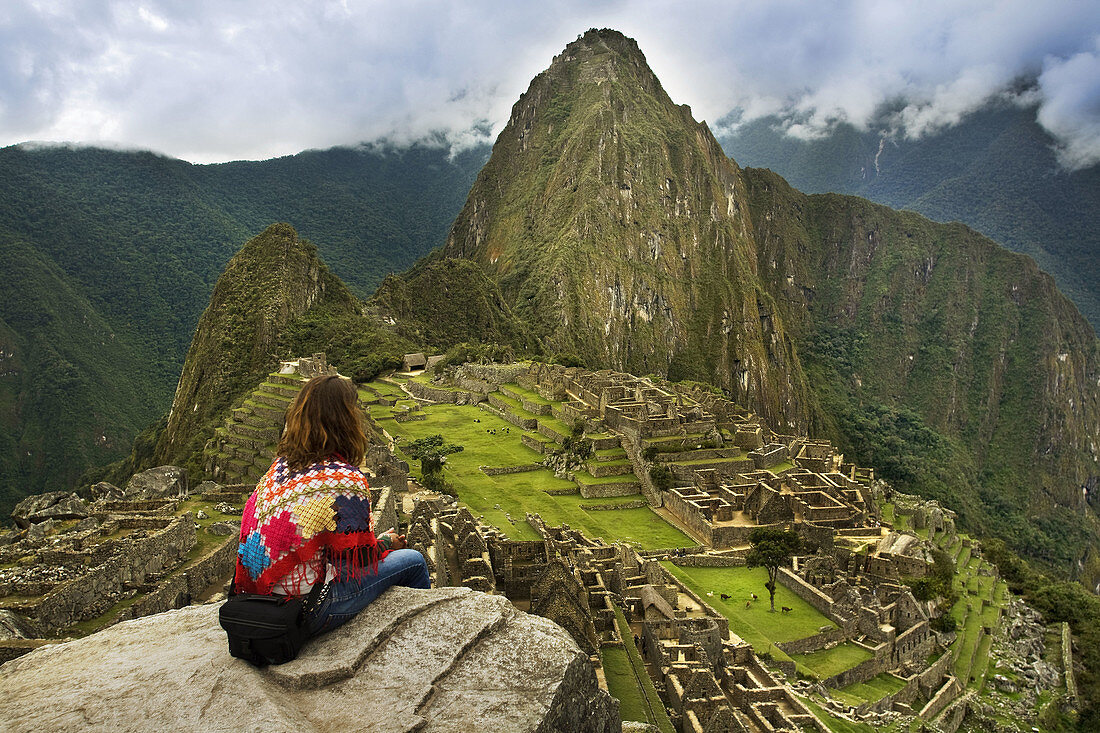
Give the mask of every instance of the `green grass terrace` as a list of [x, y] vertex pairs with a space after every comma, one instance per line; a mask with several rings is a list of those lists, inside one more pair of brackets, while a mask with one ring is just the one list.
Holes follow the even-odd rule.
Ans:
[[[835, 674], [864, 660], [861, 654], [848, 650], [820, 656], [808, 655], [811, 666], [788, 655], [774, 644], [810, 637], [824, 628], [835, 629], [836, 624], [780, 584], [776, 589], [775, 613], [771, 612], [766, 588], [767, 574], [763, 568], [732, 567], [728, 568], [694, 567], [680, 567], [669, 561], [662, 561], [663, 565], [678, 579], [729, 620], [730, 630], [751, 645], [757, 654], [765, 654], [782, 661], [794, 661], [804, 675], [817, 678], [819, 673], [828, 671]], [[784, 606], [793, 609], [785, 614], [780, 609]], [[759, 600], [751, 601], [751, 593], [756, 593]], [[723, 593], [731, 597], [727, 600], [720, 598]]]
[[[474, 406], [440, 404], [421, 406], [426, 419], [403, 422], [383, 419], [380, 423], [401, 445], [432, 434], [441, 434], [447, 442], [463, 446], [464, 451], [448, 456], [443, 477], [455, 490], [461, 503], [512, 538], [530, 540], [539, 538], [524, 519], [527, 512], [537, 513], [550, 525], [565, 523], [589, 536], [635, 544], [643, 549], [654, 549], [695, 546], [694, 541], [646, 507], [624, 509], [604, 508], [642, 499], [641, 494], [603, 499], [583, 499], [573, 482], [556, 477], [546, 468], [490, 477], [481, 470], [481, 466], [496, 467], [530, 466], [541, 463], [543, 456], [520, 442], [524, 431], [492, 413]], [[539, 415], [537, 420], [555, 422], [568, 434], [570, 430], [554, 418]], [[408, 460], [415, 474], [419, 473], [419, 464], [401, 452], [401, 457]], [[390, 417], [390, 408], [383, 407], [377, 416]], [[611, 477], [621, 482], [624, 477]]]

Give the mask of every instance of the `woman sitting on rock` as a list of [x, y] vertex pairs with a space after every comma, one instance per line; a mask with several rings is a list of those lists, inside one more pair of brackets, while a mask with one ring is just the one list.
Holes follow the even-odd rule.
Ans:
[[425, 589], [431, 586], [424, 556], [406, 547], [405, 538], [391, 528], [376, 537], [372, 528], [368, 481], [358, 466], [368, 445], [352, 382], [336, 375], [313, 378], [305, 385], [287, 412], [284, 432], [278, 445], [276, 459], [244, 507], [234, 584], [237, 593], [280, 594], [304, 598], [318, 581], [326, 584], [314, 608], [307, 609], [309, 633], [321, 634], [345, 623], [393, 584]]

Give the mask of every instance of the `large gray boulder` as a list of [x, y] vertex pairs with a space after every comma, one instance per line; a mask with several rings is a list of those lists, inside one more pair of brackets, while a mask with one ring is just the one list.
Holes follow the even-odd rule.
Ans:
[[187, 495], [188, 487], [186, 471], [182, 468], [174, 466], [159, 466], [136, 474], [130, 478], [125, 488], [125, 499], [130, 500], [139, 500], [182, 497]]
[[93, 484], [90, 489], [93, 500], [125, 500], [125, 490], [115, 485], [108, 482], [103, 481]]
[[59, 491], [33, 495], [29, 496], [17, 504], [10, 515], [19, 528], [25, 528], [37, 523], [52, 519], [61, 521], [71, 519], [81, 519], [88, 516], [88, 506], [77, 494], [70, 492]]
[[218, 604], [196, 606], [125, 622], [86, 638], [37, 650], [0, 666], [0, 717], [7, 731], [166, 730], [241, 731], [514, 731], [608, 733], [621, 730], [617, 701], [601, 690], [586, 656], [561, 626], [517, 610], [504, 598], [461, 588], [426, 590], [392, 588], [346, 625], [309, 643], [296, 661], [260, 670], [228, 655], [225, 635], [217, 623]]

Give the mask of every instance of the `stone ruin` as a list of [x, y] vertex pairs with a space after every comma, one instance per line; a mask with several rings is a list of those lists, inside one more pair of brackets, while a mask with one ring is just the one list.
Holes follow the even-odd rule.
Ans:
[[[182, 607], [222, 588], [235, 563], [240, 508], [246, 487], [224, 487], [206, 482], [191, 493], [184, 470], [164, 465], [135, 475], [124, 488], [101, 482], [93, 487], [90, 503], [73, 493], [56, 492], [28, 497], [12, 511], [16, 529], [0, 533], [0, 613], [10, 622], [0, 632], [0, 660], [11, 659], [77, 629], [82, 633], [127, 619]], [[218, 522], [207, 522], [202, 532], [226, 538], [201, 543], [208, 548], [197, 554], [199, 526], [194, 515], [180, 507], [191, 496], [229, 509]]]
[[[917, 602], [900, 578], [925, 576], [931, 569], [930, 542], [891, 528], [878, 513], [886, 491], [868, 470], [850, 464], [827, 442], [773, 433], [748, 411], [717, 395], [612, 372], [594, 372], [544, 365], [481, 365], [451, 369], [451, 385], [405, 384], [421, 404], [435, 400], [473, 404], [511, 418], [498, 389], [536, 416], [549, 413], [566, 424], [581, 423], [602, 449], [623, 448], [636, 483], [623, 485], [673, 514], [701, 546], [669, 556], [590, 539], [567, 526], [549, 527], [535, 514], [525, 518], [538, 540], [512, 540], [447, 497], [416, 500], [406, 532], [410, 546], [425, 554], [435, 587], [461, 586], [506, 597], [516, 608], [550, 619], [566, 630], [594, 667], [599, 668], [601, 647], [638, 644], [663, 703], [678, 731], [825, 729], [785, 681], [795, 673], [793, 664], [771, 661], [767, 667], [729, 627], [727, 620], [655, 561], [662, 557], [681, 564], [742, 565], [749, 532], [760, 525], [792, 528], [802, 536], [807, 552], [779, 574], [779, 581], [837, 625], [814, 636], [780, 645], [787, 653], [806, 653], [848, 642], [866, 649], [872, 658], [823, 683], [836, 688], [889, 671], [906, 680], [905, 688], [860, 714], [893, 709], [912, 715], [915, 699], [946, 705], [963, 690], [948, 668], [949, 653], [925, 670], [927, 657], [951, 641], [929, 628], [930, 606]], [[152, 565], [128, 570], [121, 593], [147, 589], [158, 601], [136, 602], [120, 618], [184, 604], [198, 596], [190, 585], [152, 594], [153, 585], [175, 569], [194, 543], [194, 523], [167, 516], [188, 491], [178, 486], [152, 498], [136, 483], [124, 489], [100, 485], [97, 502], [86, 510], [78, 496], [60, 495], [28, 504], [23, 511], [25, 525], [6, 542], [10, 546], [51, 538], [60, 553], [85, 553], [82, 565], [91, 563], [84, 540], [58, 543], [46, 523], [62, 524], [74, 541], [86, 532], [142, 527], [135, 541], [172, 536], [172, 550], [161, 549]], [[393, 457], [391, 439], [371, 450], [367, 462], [374, 494], [376, 531], [398, 526], [397, 501], [408, 485], [408, 465]], [[891, 493], [898, 514], [933, 538], [954, 537], [954, 515], [934, 503]], [[12, 608], [0, 616], [0, 633], [42, 633], [56, 604]], [[512, 421], [520, 427], [539, 430], [541, 438], [523, 434], [522, 441], [540, 452], [566, 436]], [[42, 599], [66, 579], [41, 580], [28, 571], [18, 591], [42, 590]], [[672, 488], [658, 489], [648, 472], [661, 465], [673, 476]], [[17, 566], [33, 547], [24, 544], [11, 551], [0, 546], [0, 565], [18, 553]], [[513, 382], [555, 404], [537, 404], [505, 386]], [[231, 569], [236, 541], [229, 540], [221, 550]], [[115, 550], [124, 557], [153, 557], [149, 550]], [[618, 618], [624, 619], [635, 639], [626, 639]]]
[[[861, 715], [934, 713], [959, 695], [964, 687], [950, 673], [947, 653], [929, 668], [926, 659], [946, 648], [953, 637], [930, 629], [931, 604], [918, 602], [901, 579], [925, 577], [933, 569], [932, 540], [954, 537], [954, 515], [936, 504], [901, 495], [890, 497], [915, 529], [929, 529], [928, 540], [894, 529], [879, 516], [884, 490], [871, 471], [847, 462], [829, 442], [773, 433], [747, 410], [704, 390], [678, 391], [677, 387], [627, 375], [535, 364], [503, 366], [478, 365], [476, 376], [460, 368], [430, 395], [408, 385], [420, 398], [479, 404], [518, 426], [544, 436], [522, 442], [543, 453], [543, 438], [559, 443], [565, 437], [513, 420], [498, 390], [534, 415], [550, 413], [565, 424], [583, 423], [585, 432], [624, 449], [649, 504], [666, 508], [700, 541], [701, 549], [671, 559], [686, 564], [741, 565], [752, 529], [762, 526], [792, 528], [800, 534], [807, 552], [780, 574], [780, 581], [837, 625], [814, 636], [780, 645], [787, 653], [808, 653], [847, 642], [863, 648], [871, 658], [824, 682], [837, 688], [892, 671], [906, 686]], [[655, 684], [679, 730], [766, 730], [824, 728], [792, 692], [782, 675], [794, 676], [794, 666], [771, 661], [772, 673], [728, 627], [728, 621], [650, 558], [632, 549], [590, 540], [567, 527], [548, 527], [535, 515], [526, 518], [542, 539], [515, 542], [456, 506], [439, 502], [418, 504], [410, 531], [440, 582], [477, 587], [506, 595], [515, 605], [558, 621], [585, 650], [610, 644], [625, 644], [614, 620], [616, 609], [626, 615], [655, 674]], [[671, 489], [658, 489], [645, 473], [654, 465], [667, 466], [675, 481]], [[513, 382], [553, 404], [535, 404], [506, 386]]]

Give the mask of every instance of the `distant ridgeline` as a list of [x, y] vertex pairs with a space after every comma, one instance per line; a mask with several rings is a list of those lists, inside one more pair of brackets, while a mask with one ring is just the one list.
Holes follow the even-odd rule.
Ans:
[[195, 326], [228, 259], [241, 243], [275, 221], [288, 221], [322, 246], [326, 260], [355, 293], [368, 295], [387, 273], [403, 270], [442, 241], [488, 151], [485, 147], [453, 152], [442, 143], [399, 148], [383, 144], [308, 152], [274, 160], [199, 166], [145, 152], [124, 152], [87, 148], [18, 146], [0, 149], [0, 252], [10, 284], [0, 292], [0, 512], [5, 517], [17, 500], [28, 493], [71, 487], [86, 468], [125, 456], [136, 434], [166, 412]]
[[1037, 107], [994, 101], [949, 128], [912, 140], [881, 132], [892, 127], [887, 120], [863, 133], [844, 123], [822, 138], [802, 141], [784, 133], [780, 119], [767, 118], [748, 123], [718, 136], [725, 152], [743, 165], [768, 168], [780, 174], [801, 191], [814, 193], [835, 192], [860, 195], [895, 208], [912, 210], [939, 221], [962, 221], [1015, 251], [1032, 256], [1043, 270], [1053, 275], [1061, 291], [1070, 298], [1098, 331], [1100, 324], [1100, 164], [1070, 172], [1058, 166], [1053, 139], [1036, 122]]

